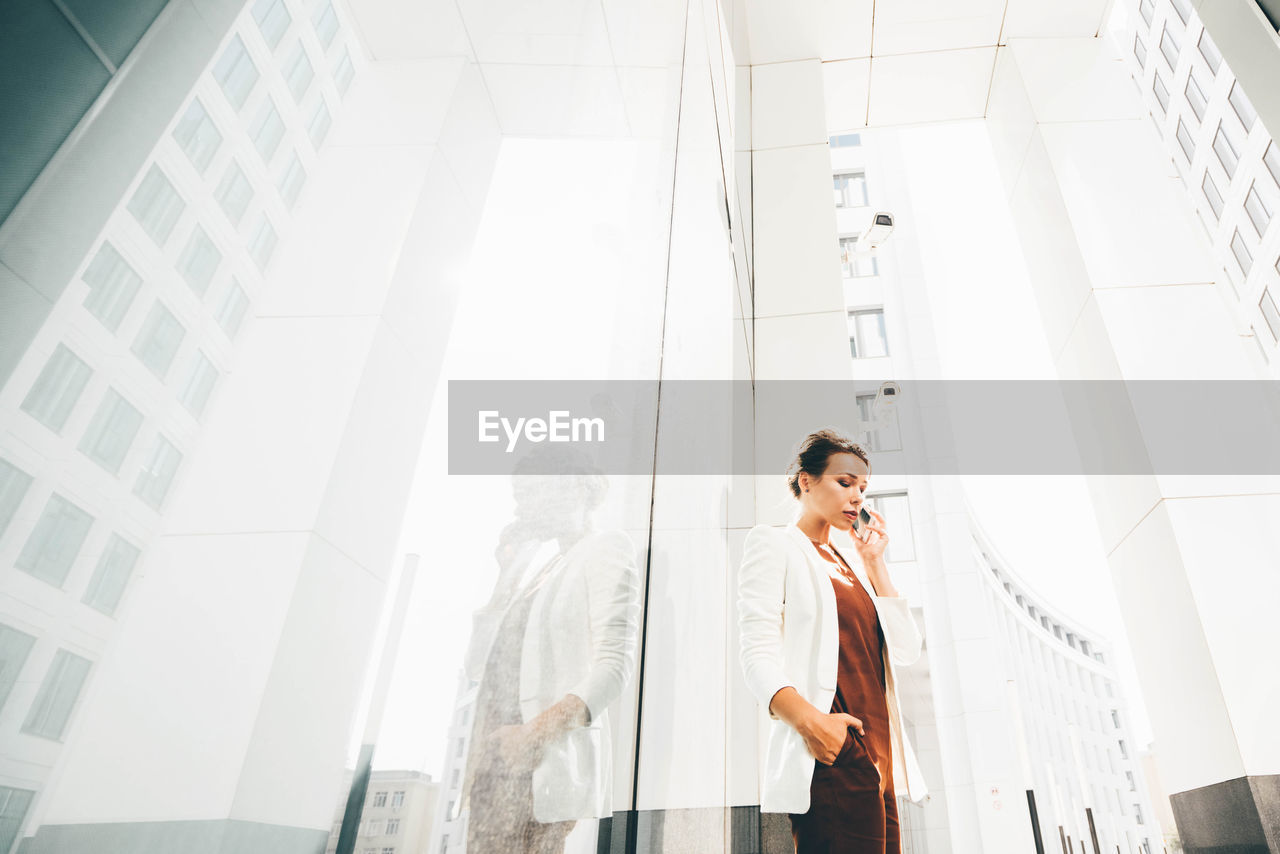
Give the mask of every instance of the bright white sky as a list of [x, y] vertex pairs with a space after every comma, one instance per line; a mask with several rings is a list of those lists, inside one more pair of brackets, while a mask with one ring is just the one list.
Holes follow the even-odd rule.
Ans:
[[[532, 352], [513, 363], [511, 344], [537, 331], [546, 347], [572, 325], [576, 335], [610, 335], [609, 324], [581, 324], [563, 308], [609, 317], [615, 307], [607, 302], [624, 288], [600, 288], [597, 270], [618, 264], [615, 235], [635, 226], [628, 213], [601, 203], [601, 187], [618, 194], [624, 180], [651, 180], [638, 152], [619, 142], [555, 142], [515, 139], [504, 142], [453, 328], [448, 355], [426, 434], [399, 550], [423, 555], [375, 759], [375, 767], [421, 769], [437, 778], [441, 772], [459, 665], [470, 628], [470, 614], [488, 595], [495, 571], [492, 552], [495, 534], [511, 515], [506, 478], [449, 477], [446, 473], [446, 378], [553, 376]], [[985, 132], [980, 122], [907, 128], [899, 134], [922, 262], [932, 297], [940, 355], [953, 377], [1053, 378], [1053, 370]], [[998, 550], [1044, 599], [1111, 641], [1139, 745], [1149, 742], [1150, 731], [1085, 487], [1078, 477], [965, 477], [969, 499]], [[353, 734], [349, 761], [354, 761], [363, 726]], [[442, 550], [442, 529], [461, 546]]]

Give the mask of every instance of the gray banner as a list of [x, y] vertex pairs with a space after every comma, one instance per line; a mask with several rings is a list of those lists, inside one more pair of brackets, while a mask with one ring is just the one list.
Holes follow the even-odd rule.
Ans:
[[868, 448], [874, 473], [945, 474], [1280, 474], [1280, 384], [1274, 381], [760, 381], [449, 381], [449, 474], [509, 474], [520, 459], [537, 447], [572, 449], [564, 459], [586, 460], [602, 474], [783, 474], [795, 446], [807, 433], [826, 426], [840, 429]]

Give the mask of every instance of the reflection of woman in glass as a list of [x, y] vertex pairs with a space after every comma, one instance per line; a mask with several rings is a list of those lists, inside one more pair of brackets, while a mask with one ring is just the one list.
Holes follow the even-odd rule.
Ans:
[[[560, 853], [577, 820], [611, 815], [611, 740], [606, 707], [619, 696], [634, 670], [639, 618], [639, 584], [631, 539], [622, 531], [593, 531], [591, 513], [602, 504], [608, 482], [569, 450], [544, 446], [517, 465], [512, 478], [517, 517], [504, 530], [495, 553], [501, 570], [490, 601], [476, 613], [466, 664], [469, 677], [480, 680], [463, 794], [467, 820], [467, 854]], [[559, 549], [547, 560], [534, 560], [543, 542], [557, 540]]]
[[[900, 854], [896, 793], [900, 791], [919, 801], [926, 789], [902, 725], [895, 686], [895, 665], [908, 665], [919, 657], [923, 641], [906, 601], [893, 586], [883, 555], [888, 541], [884, 516], [869, 510], [872, 520], [853, 527], [864, 501], [870, 469], [866, 451], [835, 430], [820, 430], [804, 438], [789, 469], [789, 488], [800, 503], [793, 523], [781, 528], [758, 524], [747, 535], [739, 578], [739, 621], [742, 664], [748, 685], [772, 719], [761, 775], [761, 811], [790, 813], [797, 854]], [[851, 532], [852, 550], [835, 546], [834, 531]]]

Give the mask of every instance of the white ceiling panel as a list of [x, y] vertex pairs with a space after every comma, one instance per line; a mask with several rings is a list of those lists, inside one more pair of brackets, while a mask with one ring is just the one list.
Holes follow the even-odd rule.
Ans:
[[801, 145], [825, 144], [828, 136], [823, 118], [823, 76], [822, 63], [815, 59], [753, 66], [751, 79], [752, 115], [753, 119], [752, 136], [753, 149], [762, 149]]
[[646, 0], [639, 2], [632, 0], [602, 0], [614, 61], [621, 66], [637, 66], [660, 67], [678, 66], [681, 58], [685, 7], [683, 0]]
[[488, 64], [481, 67], [504, 133], [512, 135], [555, 136], [623, 136], [629, 133], [625, 102], [614, 67], [588, 67]]
[[347, 5], [360, 40], [368, 55], [375, 60], [401, 60], [470, 55], [470, 47], [464, 27], [454, 0], [424, 0], [409, 5], [397, 0], [354, 0]]
[[613, 62], [603, 10], [599, 0], [459, 0], [459, 8], [479, 62], [560, 65], [607, 65]]
[[869, 108], [869, 125], [878, 126], [981, 117], [984, 113], [996, 50], [995, 46], [989, 47], [876, 57], [871, 60]]
[[865, 126], [871, 59], [856, 59], [823, 63], [826, 118], [828, 131], [833, 133]]
[[983, 46], [994, 46], [997, 42], [1004, 13], [1005, 0], [878, 0], [875, 7], [874, 35], [872, 48], [874, 56]]
[[1110, 5], [1109, 0], [1074, 0], [1070, 3], [1054, 2], [1047, 0], [1009, 0], [1005, 19], [1002, 44], [1011, 38], [1044, 38], [1095, 35], [1101, 26], [1105, 12]]
[[830, 0], [821, 4], [822, 25], [819, 35], [819, 45], [820, 55], [823, 60], [832, 60], [867, 57], [871, 56], [873, 7], [872, 0]]

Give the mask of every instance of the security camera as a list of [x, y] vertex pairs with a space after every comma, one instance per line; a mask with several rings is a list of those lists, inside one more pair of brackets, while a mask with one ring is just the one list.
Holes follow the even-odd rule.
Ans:
[[886, 381], [880, 385], [873, 403], [873, 410], [883, 408], [891, 409], [896, 406], [897, 401], [901, 394], [900, 386], [896, 382], [890, 381]]
[[873, 249], [877, 248], [886, 241], [893, 230], [894, 224], [893, 214], [886, 212], [876, 212], [873, 216], [869, 225], [858, 238], [858, 245]]

